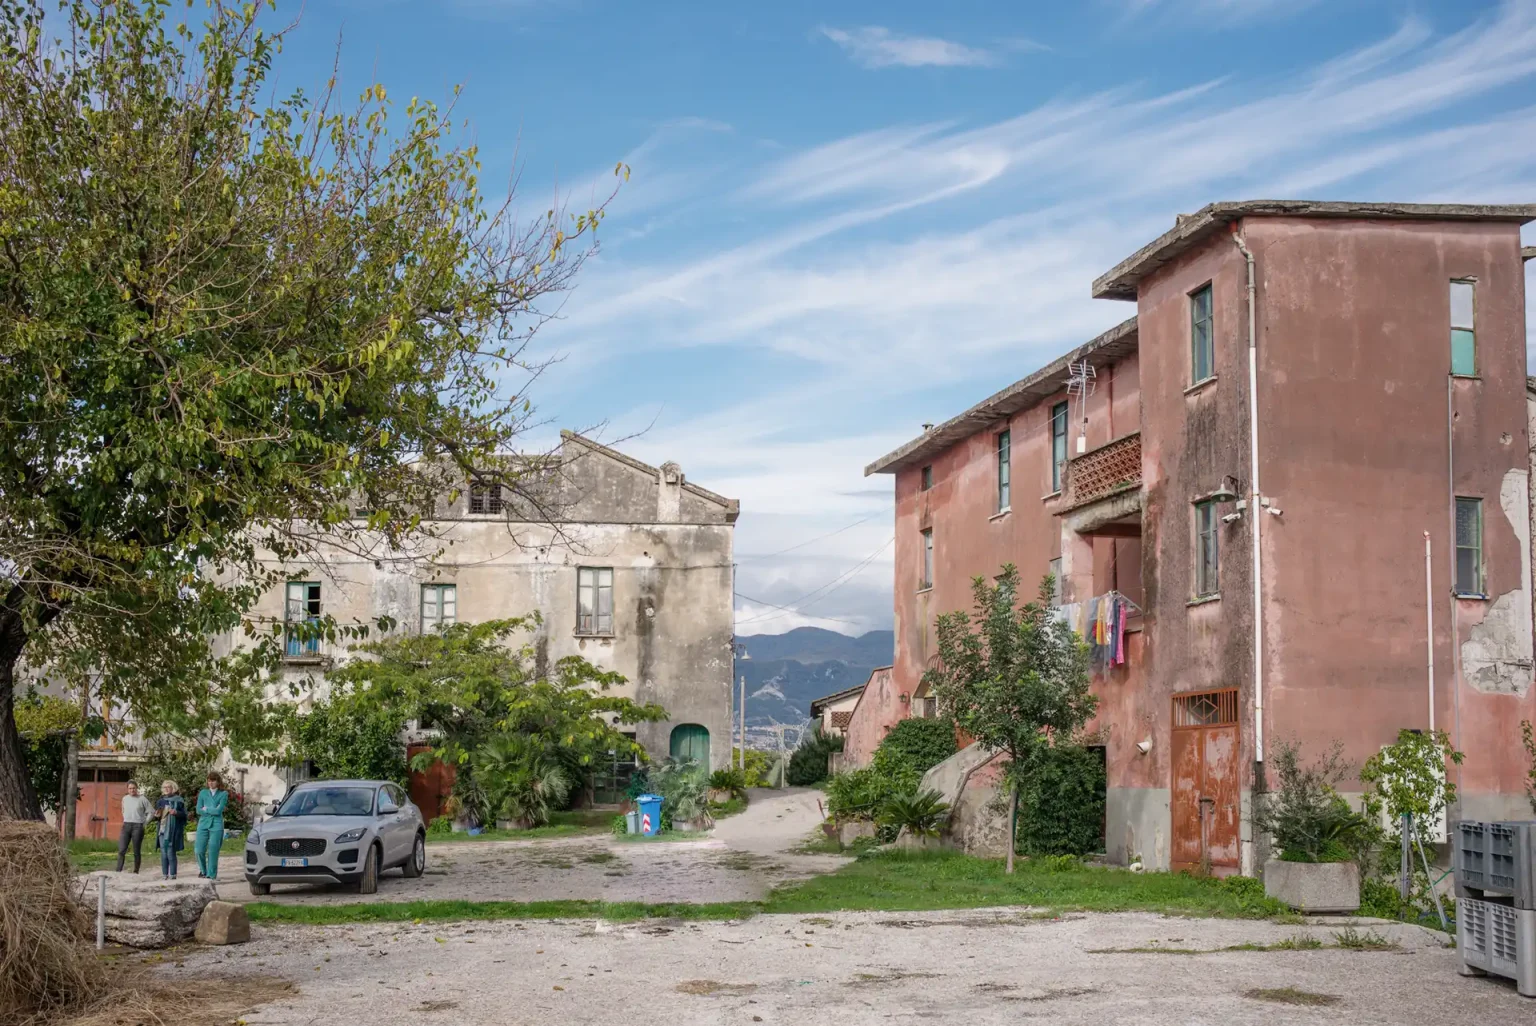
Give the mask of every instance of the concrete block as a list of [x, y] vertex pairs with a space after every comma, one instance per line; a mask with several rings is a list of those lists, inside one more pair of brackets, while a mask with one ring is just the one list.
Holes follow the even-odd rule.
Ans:
[[844, 820], [838, 826], [838, 841], [845, 847], [851, 846], [855, 840], [866, 837], [875, 837], [877, 828], [876, 824], [869, 820]]
[[236, 903], [217, 900], [208, 904], [204, 909], [195, 929], [195, 939], [199, 944], [222, 945], [246, 943], [250, 940], [250, 921], [244, 905]]
[[1300, 863], [1271, 859], [1264, 866], [1265, 895], [1279, 900], [1304, 913], [1334, 913], [1356, 911], [1360, 905], [1360, 868], [1353, 862], [1331, 863]]
[[104, 876], [107, 881], [105, 934], [109, 941], [142, 948], [159, 948], [181, 942], [192, 936], [205, 907], [217, 897], [214, 882], [190, 877], [167, 882], [147, 875], [124, 874], [103, 871], [80, 876], [78, 901], [93, 919], [98, 899], [98, 879]]

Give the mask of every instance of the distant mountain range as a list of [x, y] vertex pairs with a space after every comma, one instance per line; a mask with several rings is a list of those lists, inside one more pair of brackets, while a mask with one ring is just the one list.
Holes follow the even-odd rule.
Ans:
[[738, 656], [734, 665], [738, 690], [742, 676], [746, 676], [748, 736], [754, 746], [765, 747], [778, 742], [769, 728], [775, 725], [801, 725], [809, 719], [809, 706], [813, 699], [866, 682], [872, 669], [891, 664], [895, 642], [892, 630], [872, 631], [856, 638], [815, 627], [800, 627], [783, 634], [738, 636], [737, 641], [744, 647], [747, 658]]

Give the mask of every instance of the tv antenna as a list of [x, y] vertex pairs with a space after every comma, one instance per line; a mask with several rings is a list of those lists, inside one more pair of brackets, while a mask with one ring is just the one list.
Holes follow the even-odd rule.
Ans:
[[1096, 369], [1084, 359], [1069, 364], [1069, 380], [1067, 386], [1069, 397], [1076, 397], [1080, 414], [1080, 430], [1076, 448], [1078, 454], [1084, 453], [1087, 447], [1086, 438], [1088, 418], [1088, 399], [1096, 390]]

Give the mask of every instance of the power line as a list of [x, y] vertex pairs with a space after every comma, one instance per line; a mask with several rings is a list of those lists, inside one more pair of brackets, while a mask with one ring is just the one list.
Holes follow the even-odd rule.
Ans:
[[[798, 610], [763, 600], [738, 592], [734, 592], [735, 596], [757, 604], [767, 606], [793, 613], [800, 613]], [[811, 614], [801, 614], [814, 619], [857, 625], [857, 621], [825, 616], [816, 617]], [[737, 623], [749, 623], [757, 617]]]
[[[891, 546], [894, 541], [894, 534], [881, 546], [867, 556], [852, 568], [831, 581], [791, 601], [788, 606], [779, 606], [782, 610], [807, 615], [797, 608], [789, 608], [814, 599], [825, 598], [831, 591], [860, 571]], [[779, 618], [784, 613], [776, 613], [752, 617], [737, 621], [738, 625]]]
[[739, 560], [750, 560], [767, 559], [791, 552], [842, 533], [852, 528], [890, 512], [894, 508], [889, 506], [878, 511], [828, 533], [772, 553], [756, 555], [739, 556]]

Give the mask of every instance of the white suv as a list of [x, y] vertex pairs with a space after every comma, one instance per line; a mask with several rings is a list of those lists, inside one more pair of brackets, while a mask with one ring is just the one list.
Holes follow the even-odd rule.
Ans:
[[294, 786], [281, 802], [270, 807], [270, 816], [247, 834], [244, 855], [246, 877], [253, 895], [268, 895], [273, 883], [356, 884], [361, 894], [375, 894], [380, 871], [400, 866], [406, 878], [418, 878], [425, 870], [425, 824], [420, 812], [397, 784], [381, 781], [340, 780], [307, 782]]

